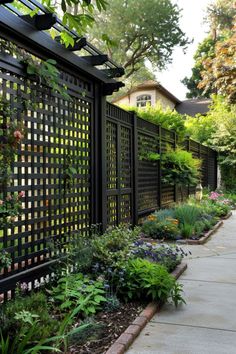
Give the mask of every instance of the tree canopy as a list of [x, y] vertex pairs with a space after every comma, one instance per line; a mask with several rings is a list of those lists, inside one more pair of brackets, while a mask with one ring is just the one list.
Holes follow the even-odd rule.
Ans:
[[[122, 65], [126, 70], [126, 78], [130, 76], [141, 69], [144, 65], [144, 61], [147, 59], [156, 67], [161, 69], [171, 62], [171, 55], [175, 46], [186, 47], [188, 40], [180, 28], [179, 23], [181, 12], [176, 4], [172, 4], [171, 0], [155, 0], [151, 1], [133, 0], [111, 0], [105, 12], [96, 16], [96, 26], [94, 26], [91, 35], [95, 44], [103, 50], [108, 52], [110, 57]], [[104, 41], [107, 37], [107, 41]]]
[[215, 42], [210, 36], [206, 38], [200, 43], [194, 56], [195, 63], [193, 68], [192, 69], [192, 74], [190, 78], [185, 77], [182, 81], [182, 82], [188, 89], [189, 90], [186, 95], [187, 98], [193, 98], [204, 97], [209, 98], [210, 94], [212, 93], [213, 89], [210, 84], [207, 89], [198, 87], [198, 86], [202, 79], [201, 73], [204, 69], [203, 65], [203, 61], [207, 59], [211, 60], [215, 55], [214, 48], [215, 50]]
[[224, 179], [225, 185], [235, 189], [236, 181], [236, 104], [230, 104], [224, 97], [215, 95], [213, 98], [213, 102], [207, 115], [203, 116], [200, 115], [195, 118], [190, 117], [186, 120], [185, 124], [187, 131], [191, 137], [191, 138], [207, 145], [219, 152], [219, 161], [222, 167], [222, 172]]
[[235, 69], [236, 53], [235, 49], [236, 35], [235, 28], [236, 12], [235, 0], [217, 0], [212, 5], [208, 7], [207, 16], [207, 20], [210, 26], [210, 33], [206, 39], [200, 44], [194, 58], [195, 62], [192, 72], [192, 76], [189, 78], [184, 78], [183, 82], [189, 90], [187, 98], [203, 96], [208, 97], [212, 93], [218, 93], [227, 97], [231, 102], [235, 102], [236, 96], [235, 88], [236, 80], [236, 69]]

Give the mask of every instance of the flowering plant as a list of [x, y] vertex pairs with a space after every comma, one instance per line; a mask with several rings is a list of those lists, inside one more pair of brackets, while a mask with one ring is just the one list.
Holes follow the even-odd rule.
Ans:
[[145, 235], [145, 236], [154, 238], [155, 239], [172, 239], [170, 240], [176, 239], [180, 232], [179, 231], [178, 224], [178, 220], [171, 218], [164, 219], [159, 221], [155, 215], [150, 215], [147, 219], [143, 224], [142, 226], [142, 230]]
[[229, 199], [225, 198], [224, 194], [222, 192], [221, 194], [217, 192], [213, 191], [212, 191], [208, 197], [211, 201], [214, 201], [219, 202], [223, 204], [228, 204], [228, 205], [232, 202]]
[[12, 122], [6, 125], [2, 124], [0, 131], [0, 182], [1, 184], [5, 183], [8, 184], [12, 170], [11, 172], [11, 164], [14, 162], [16, 153], [21, 143], [24, 138], [26, 130], [22, 122]]
[[145, 258], [153, 262], [155, 262], [165, 266], [169, 272], [173, 271], [178, 264], [180, 264], [184, 256], [186, 256], [192, 252], [186, 252], [180, 247], [173, 245], [170, 246], [156, 243], [152, 243], [146, 242], [142, 240], [138, 240], [133, 243], [132, 251], [131, 249], [131, 254], [135, 257], [141, 258]]
[[9, 194], [4, 198], [6, 199], [0, 199], [0, 226], [4, 226], [4, 225], [13, 223], [16, 219], [16, 218], [20, 213], [22, 209], [22, 199], [24, 198], [25, 194], [23, 191], [19, 193]]

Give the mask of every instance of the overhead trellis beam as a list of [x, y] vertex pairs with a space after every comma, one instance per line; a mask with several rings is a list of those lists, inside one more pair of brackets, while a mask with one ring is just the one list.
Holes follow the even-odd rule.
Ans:
[[86, 38], [84, 37], [82, 37], [78, 40], [77, 40], [73, 46], [69, 45], [68, 48], [69, 50], [74, 51], [80, 50], [82, 49], [88, 44]]
[[116, 82], [112, 83], [107, 83], [102, 85], [102, 93], [104, 96], [108, 95], [112, 95], [114, 91], [115, 92], [118, 91], [120, 88], [125, 86], [126, 85], [122, 82]]
[[22, 19], [31, 24], [37, 29], [40, 30], [47, 30], [51, 28], [56, 24], [57, 20], [57, 18], [55, 14], [51, 13], [46, 13], [44, 14], [37, 14], [32, 17], [29, 15], [25, 15], [21, 16]]
[[15, 0], [0, 0], [0, 5], [9, 4], [7, 3], [11, 3]]
[[80, 58], [84, 60], [90, 65], [95, 66], [102, 65], [108, 61], [109, 60], [107, 55], [96, 55], [92, 56], [83, 56]]
[[117, 78], [122, 77], [125, 73], [124, 68], [120, 67], [116, 67], [118, 68], [103, 69], [102, 72], [103, 72], [110, 78]]

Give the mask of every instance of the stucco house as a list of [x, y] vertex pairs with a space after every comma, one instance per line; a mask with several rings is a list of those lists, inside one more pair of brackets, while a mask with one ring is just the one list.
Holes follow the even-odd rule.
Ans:
[[123, 94], [112, 100], [112, 103], [118, 105], [124, 105], [136, 107], [146, 107], [146, 105], [154, 106], [159, 102], [163, 108], [167, 108], [174, 109], [179, 113], [194, 116], [198, 113], [205, 115], [209, 109], [209, 105], [211, 104], [211, 100], [202, 98], [198, 99], [192, 99], [181, 101], [160, 84], [157, 81], [149, 80], [142, 83]]
[[112, 103], [119, 105], [121, 104], [131, 106], [144, 107], [148, 104], [151, 104], [153, 106], [158, 102], [165, 108], [170, 107], [168, 108], [174, 109], [177, 104], [182, 102], [172, 94], [160, 84], [152, 80], [148, 80], [137, 86], [128, 91], [122, 95], [113, 100], [112, 99]]

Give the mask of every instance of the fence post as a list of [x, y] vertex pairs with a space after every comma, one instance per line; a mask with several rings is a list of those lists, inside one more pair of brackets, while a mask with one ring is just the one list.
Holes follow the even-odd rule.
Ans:
[[100, 201], [99, 205], [101, 216], [102, 229], [103, 233], [106, 230], [107, 226], [107, 168], [106, 164], [107, 160], [107, 149], [106, 128], [106, 97], [101, 96], [100, 118], [100, 133], [101, 131], [100, 138], [100, 156], [99, 163], [101, 167], [101, 172], [100, 187], [101, 185]]
[[133, 163], [133, 184], [132, 193], [133, 207], [132, 205], [133, 213], [133, 225], [137, 225], [138, 223], [138, 133], [137, 120], [137, 116], [135, 112], [133, 112], [133, 157], [132, 155]]
[[[178, 193], [177, 186], [175, 183], [174, 188], [174, 202], [177, 202], [178, 200]], [[175, 131], [173, 132], [174, 134], [174, 150], [176, 150], [177, 144], [177, 136]]]
[[214, 165], [215, 179], [214, 177], [215, 185], [215, 189], [218, 188], [218, 163], [217, 165], [218, 159], [218, 152], [216, 151], [214, 151], [215, 158]]
[[206, 181], [207, 179], [207, 186], [205, 186], [209, 188], [209, 147], [207, 147], [207, 158], [206, 156], [207, 162], [207, 169], [206, 170], [207, 176]]
[[[190, 141], [190, 139], [188, 135], [187, 142], [187, 151], [190, 152], [191, 152]], [[189, 183], [187, 189], [188, 187], [188, 198], [190, 195], [190, 186]]]
[[[162, 191], [161, 184], [162, 186], [161, 179], [162, 175], [161, 166], [161, 160], [159, 159], [157, 164], [158, 168], [158, 189], [157, 187], [158, 193], [157, 200], [159, 208], [163, 207], [162, 206]], [[161, 159], [161, 148], [162, 140], [161, 127], [162, 126], [158, 125], [158, 138], [159, 136], [158, 145], [158, 153], [160, 156]]]

